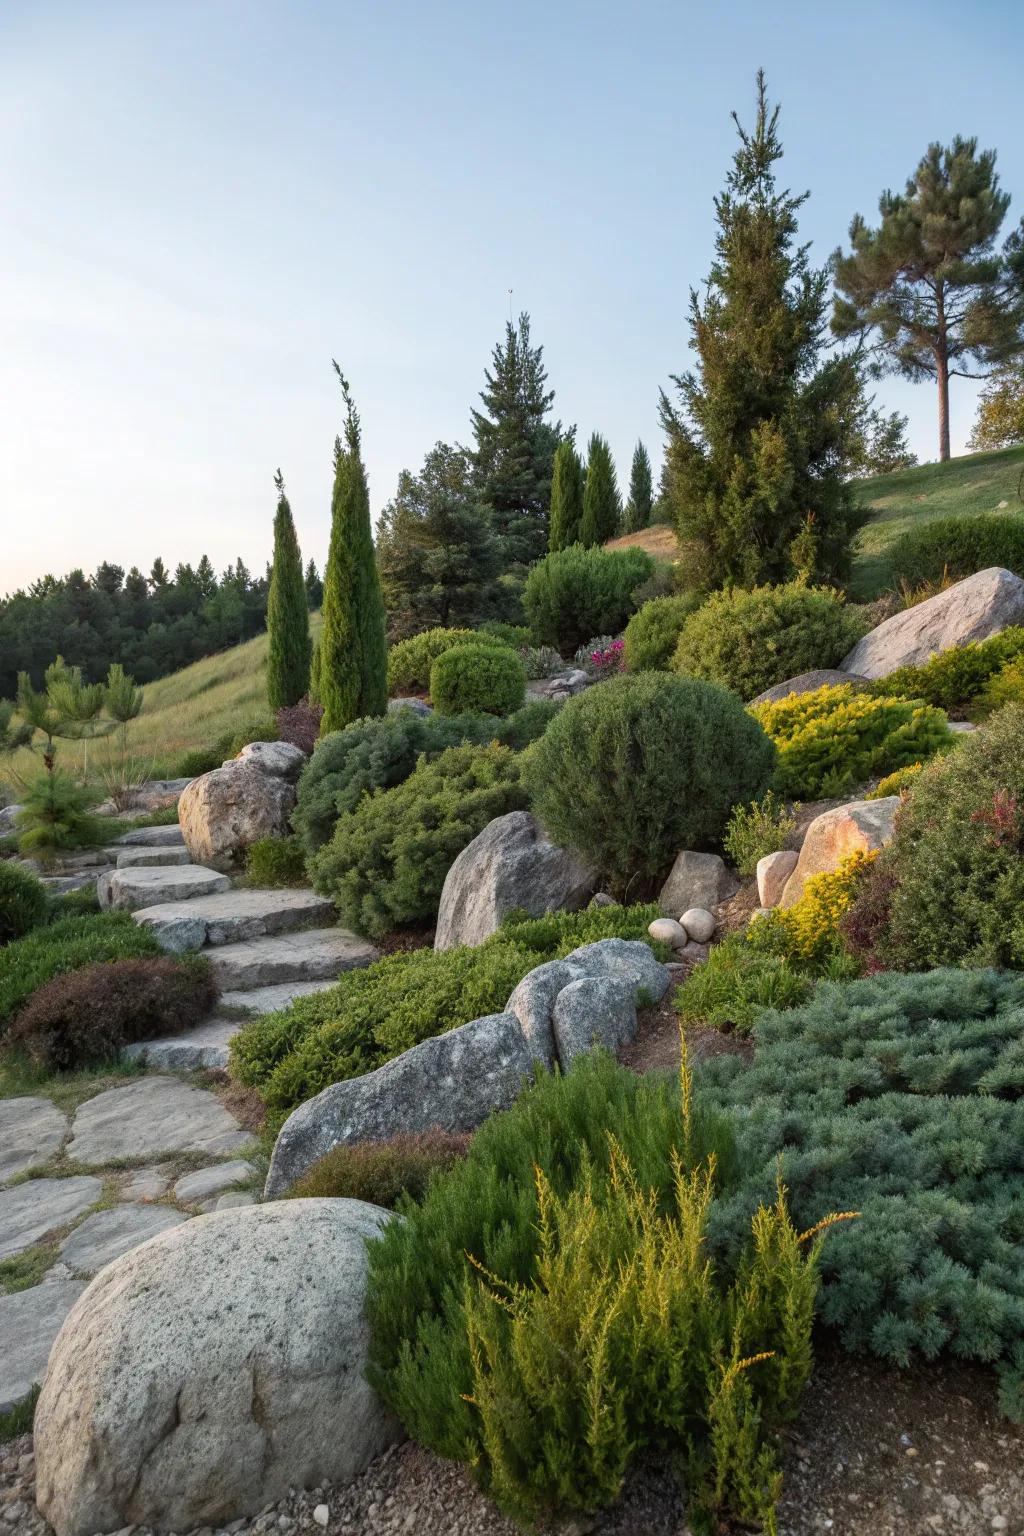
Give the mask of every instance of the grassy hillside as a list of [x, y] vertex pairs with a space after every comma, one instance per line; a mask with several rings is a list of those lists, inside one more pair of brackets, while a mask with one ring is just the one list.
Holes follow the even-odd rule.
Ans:
[[1009, 504], [1003, 511], [1014, 510], [1024, 515], [1024, 505], [1018, 497], [1018, 485], [1024, 466], [1024, 446], [961, 457], [944, 464], [927, 464], [859, 483], [860, 501], [871, 511], [871, 520], [859, 533], [853, 581], [854, 595], [867, 599], [893, 586], [887, 555], [894, 541], [913, 525], [952, 515], [985, 514], [997, 511], [1002, 500]]
[[[225, 734], [269, 717], [266, 694], [267, 637], [265, 633], [237, 647], [202, 660], [145, 686], [143, 711], [129, 729], [129, 751], [144, 762], [153, 777], [174, 776], [179, 760], [188, 749], [210, 746]], [[89, 775], [111, 756], [117, 757], [118, 741], [116, 737], [89, 743]], [[76, 742], [61, 742], [58, 746], [58, 760], [70, 768], [81, 767], [83, 748]], [[15, 755], [12, 766], [15, 772], [33, 776], [39, 771], [39, 760], [25, 750]], [[314, 638], [319, 634], [320, 616], [315, 613], [310, 621]]]

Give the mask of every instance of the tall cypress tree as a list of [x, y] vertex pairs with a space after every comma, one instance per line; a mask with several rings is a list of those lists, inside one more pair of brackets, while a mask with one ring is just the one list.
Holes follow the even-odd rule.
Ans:
[[644, 444], [638, 440], [632, 459], [629, 493], [623, 517], [624, 532], [635, 532], [649, 526], [653, 507], [653, 486], [650, 459]]
[[347, 382], [335, 361], [346, 407], [344, 438], [336, 440], [331, 533], [325, 576], [318, 672], [320, 702], [324, 710], [321, 734], [339, 730], [357, 718], [384, 714], [387, 700], [385, 618], [373, 542], [367, 480], [361, 454], [360, 422]]
[[740, 140], [725, 191], [716, 200], [716, 256], [705, 292], [690, 291], [690, 324], [698, 371], [674, 377], [679, 403], [661, 394], [660, 415], [667, 437], [663, 494], [677, 526], [688, 581], [700, 587], [785, 581], [807, 570], [817, 579], [842, 578], [848, 571], [850, 544], [859, 520], [842, 473], [848, 439], [861, 394], [856, 361], [846, 356], [822, 360], [829, 273], [810, 268], [806, 247], [796, 245], [797, 215], [807, 196], [777, 191], [773, 167], [783, 154], [777, 131], [779, 109], [769, 107], [763, 70], [757, 76], [757, 116], [749, 134], [733, 114]]
[[601, 435], [595, 432], [589, 442], [580, 537], [580, 541], [585, 547], [601, 545], [618, 534], [621, 517], [621, 504], [614, 465], [608, 443]]
[[554, 456], [551, 493], [549, 529], [549, 550], [554, 552], [579, 542], [583, 512], [584, 472], [582, 463], [571, 438], [565, 438], [558, 446]]
[[544, 555], [548, 540], [548, 520], [554, 452], [561, 437], [561, 426], [548, 421], [555, 393], [547, 389], [542, 347], [531, 344], [529, 314], [521, 313], [516, 327], [507, 322], [504, 341], [494, 347], [492, 369], [486, 371], [481, 410], [472, 411], [472, 425], [476, 446], [472, 456], [475, 484], [499, 539], [504, 566], [531, 563]]
[[311, 646], [308, 605], [301, 556], [292, 515], [280, 469], [275, 476], [278, 501], [274, 524], [274, 549], [267, 610], [268, 649], [267, 687], [269, 704], [272, 709], [293, 706], [307, 693], [309, 685]]

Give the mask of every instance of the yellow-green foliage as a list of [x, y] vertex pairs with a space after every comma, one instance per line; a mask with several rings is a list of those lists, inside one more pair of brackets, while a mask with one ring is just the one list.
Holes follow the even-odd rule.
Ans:
[[972, 719], [984, 720], [1008, 704], [1024, 702], [1024, 659], [1019, 658], [1007, 662], [1002, 669], [988, 680], [975, 701], [971, 711]]
[[792, 694], [779, 701], [751, 707], [751, 712], [778, 747], [777, 790], [786, 796], [825, 797], [843, 794], [871, 777], [922, 761], [955, 743], [944, 712], [936, 708], [903, 698], [877, 698], [844, 684], [799, 695]]
[[880, 799], [904, 793], [912, 787], [923, 766], [919, 761], [899, 769], [885, 776], [879, 783], [876, 788], [867, 794], [866, 799]]
[[761, 951], [778, 955], [802, 968], [820, 966], [841, 951], [840, 919], [853, 906], [864, 874], [878, 854], [858, 850], [845, 858], [834, 871], [811, 876], [806, 880], [800, 899], [790, 908], [774, 908], [770, 913], [750, 924], [746, 932], [748, 942]]

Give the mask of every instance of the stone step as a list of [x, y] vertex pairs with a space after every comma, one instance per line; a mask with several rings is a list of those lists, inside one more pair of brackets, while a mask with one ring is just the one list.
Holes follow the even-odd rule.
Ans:
[[183, 844], [152, 848], [143, 846], [122, 848], [112, 847], [109, 852], [117, 869], [161, 867], [180, 867], [191, 863], [191, 858], [186, 847]]
[[117, 869], [100, 877], [97, 883], [97, 894], [101, 909], [141, 910], [165, 902], [177, 902], [230, 890], [231, 883], [228, 877], [200, 865], [186, 864], [178, 867], [164, 865], [148, 868]]
[[123, 1048], [122, 1057], [151, 1067], [176, 1071], [187, 1071], [226, 1067], [228, 1060], [228, 1043], [241, 1027], [240, 1021], [213, 1017], [189, 1032], [175, 1036], [135, 1043]]
[[228, 991], [222, 993], [219, 1006], [221, 1011], [235, 1010], [252, 1015], [261, 1015], [281, 1010], [297, 999], [330, 989], [335, 983], [335, 978], [316, 981], [296, 981], [261, 987], [250, 990]]
[[367, 966], [380, 957], [371, 943], [341, 928], [323, 928], [265, 937], [206, 950], [222, 988], [232, 993], [288, 982], [334, 979], [348, 970]]
[[60, 896], [95, 885], [99, 877], [112, 872], [113, 866], [106, 868], [94, 868], [74, 874], [56, 875], [44, 875], [40, 877], [42, 885], [53, 895]]
[[184, 846], [184, 840], [180, 826], [176, 824], [161, 826], [141, 827], [127, 831], [115, 840], [118, 846], [151, 847], [165, 847]]
[[176, 952], [228, 945], [328, 923], [335, 913], [331, 901], [308, 890], [219, 889], [216, 893], [179, 901], [170, 901], [140, 908], [135, 911], [135, 921], [152, 929], [163, 948]]

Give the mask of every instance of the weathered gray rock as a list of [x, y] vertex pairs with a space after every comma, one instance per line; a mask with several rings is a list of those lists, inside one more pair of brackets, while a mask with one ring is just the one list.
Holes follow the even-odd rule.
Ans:
[[109, 1263], [160, 1233], [179, 1225], [188, 1217], [163, 1205], [123, 1203], [87, 1217], [60, 1245], [60, 1258], [75, 1275], [92, 1276]]
[[493, 820], [458, 856], [448, 872], [441, 895], [434, 948], [441, 951], [463, 945], [477, 946], [495, 932], [509, 913], [520, 908], [533, 916], [560, 910], [578, 911], [589, 899], [596, 882], [592, 871], [575, 856], [552, 843], [529, 812], [515, 811]]
[[252, 1206], [257, 1203], [255, 1198], [252, 1194], [240, 1191], [232, 1191], [205, 1202], [201, 1208], [205, 1211], [213, 1210], [218, 1211]]
[[877, 852], [891, 840], [901, 800], [898, 795], [874, 800], [853, 801], [826, 812], [814, 819], [808, 828], [795, 867], [784, 888], [779, 905], [784, 908], [792, 907], [801, 897], [806, 880], [813, 875], [833, 872], [845, 858], [856, 852]]
[[365, 1242], [385, 1224], [391, 1213], [358, 1201], [324, 1199], [229, 1210], [194, 1219], [105, 1267], [74, 1306], [55, 1343], [34, 1423], [38, 1506], [60, 1536], [80, 1536], [140, 1524], [168, 1531], [221, 1526], [278, 1501], [290, 1488], [349, 1481], [402, 1432], [363, 1378], [370, 1336], [364, 1314], [367, 1266]]
[[136, 910], [136, 921], [152, 930], [163, 947], [176, 951], [236, 943], [330, 923], [335, 915], [332, 901], [307, 889], [231, 889], [226, 877], [219, 877], [228, 887], [210, 895], [197, 896], [184, 901], [167, 901]]
[[17, 818], [24, 807], [19, 803], [14, 803], [0, 808], [0, 834], [8, 834], [14, 829]]
[[164, 865], [147, 868], [117, 868], [97, 879], [97, 895], [101, 908], [136, 911], [166, 902], [180, 902], [195, 897], [207, 896], [230, 889], [230, 881], [227, 876], [200, 865], [187, 863], [178, 867]]
[[109, 1089], [80, 1105], [73, 1122], [73, 1137], [66, 1151], [72, 1160], [87, 1164], [100, 1164], [122, 1158], [142, 1158], [165, 1152], [190, 1150], [219, 1155], [249, 1150], [253, 1141], [215, 1095], [168, 1076], [143, 1077], [125, 1086]]
[[571, 982], [580, 978], [582, 971], [562, 959], [540, 965], [531, 971], [519, 982], [507, 1002], [505, 1012], [513, 1014], [518, 1018], [533, 1059], [550, 1068], [556, 1060], [552, 1023], [554, 1005], [559, 992]]
[[567, 958], [568, 963], [576, 968], [585, 976], [612, 976], [626, 980], [632, 985], [636, 1004], [660, 1002], [669, 986], [668, 971], [655, 957], [649, 946], [642, 941], [608, 938], [575, 949]]
[[387, 707], [388, 713], [397, 713], [405, 708], [423, 717], [427, 716], [433, 713], [432, 707], [423, 699], [413, 696], [401, 696], [389, 700]]
[[798, 862], [798, 852], [794, 850], [780, 850], [764, 856], [757, 862], [756, 875], [759, 901], [762, 908], [771, 908], [777, 905], [781, 899], [784, 889]]
[[886, 620], [860, 641], [840, 665], [871, 679], [884, 677], [903, 666], [923, 664], [937, 653], [994, 635], [1009, 626], [1024, 623], [1024, 579], [1008, 570], [994, 566], [976, 573], [929, 599]]
[[293, 982], [335, 979], [346, 971], [367, 966], [380, 957], [372, 943], [344, 929], [326, 928], [274, 935], [209, 949], [209, 958], [223, 991], [240, 991]]
[[637, 1019], [633, 985], [629, 980], [614, 976], [584, 977], [571, 982], [559, 992], [553, 1008], [552, 1025], [557, 1056], [563, 1070], [569, 1068], [575, 1059], [597, 1045], [612, 1050], [636, 1038]]
[[0, 1184], [31, 1168], [46, 1162], [59, 1151], [69, 1125], [66, 1115], [46, 1097], [24, 1097], [0, 1101]]
[[716, 920], [713, 913], [705, 908], [697, 906], [686, 910], [680, 918], [680, 924], [685, 931], [689, 940], [702, 944], [709, 943], [716, 929]]
[[308, 982], [296, 981], [244, 990], [222, 992], [219, 1007], [224, 1013], [229, 1010], [256, 1015], [282, 1010], [297, 998], [307, 996], [325, 990], [334, 984], [334, 978]]
[[68, 1313], [85, 1289], [85, 1282], [61, 1278], [11, 1295], [0, 1296], [0, 1414], [7, 1413], [24, 1400], [44, 1376], [53, 1343]]
[[252, 843], [264, 837], [283, 836], [288, 832], [290, 816], [295, 804], [295, 787], [282, 778], [265, 773], [245, 762], [236, 761], [195, 779], [180, 797], [178, 810], [179, 820], [186, 845], [194, 861], [228, 873], [239, 871], [244, 865], [246, 851]]
[[685, 850], [679, 853], [659, 896], [659, 904], [664, 914], [677, 917], [689, 908], [700, 907], [711, 910], [734, 895], [739, 885], [719, 855]]
[[505, 1013], [483, 1017], [417, 1045], [369, 1074], [330, 1086], [295, 1110], [283, 1126], [275, 1144], [265, 1189], [266, 1199], [280, 1195], [336, 1145], [387, 1138], [398, 1132], [421, 1132], [436, 1127], [451, 1131], [471, 1131], [495, 1110], [507, 1108], [515, 1099], [533, 1067], [533, 1056], [515, 1014]]
[[173, 847], [183, 845], [184, 841], [180, 825], [174, 825], [146, 827], [131, 829], [115, 839], [115, 846], [158, 847]]
[[0, 1260], [8, 1258], [33, 1246], [47, 1234], [68, 1224], [100, 1200], [102, 1193], [102, 1181], [90, 1175], [66, 1178], [32, 1179], [0, 1192]]
[[649, 925], [648, 932], [651, 938], [661, 942], [667, 943], [675, 949], [682, 949], [688, 940], [688, 934], [682, 923], [671, 917], [664, 917], [653, 920]]
[[857, 673], [838, 669], [816, 669], [799, 675], [765, 690], [750, 701], [754, 705], [777, 702], [791, 695], [798, 695], [816, 691], [824, 686], [840, 686], [844, 685], [861, 686], [867, 682], [867, 678]]
[[152, 1167], [135, 1170], [128, 1176], [120, 1191], [121, 1200], [141, 1202], [156, 1200], [165, 1194], [170, 1186], [172, 1174], [166, 1167]]
[[295, 783], [307, 761], [306, 754], [294, 744], [282, 741], [256, 742], [247, 744], [236, 757], [222, 766], [228, 767], [237, 762], [252, 767], [269, 776], [283, 779], [291, 783]]
[[709, 946], [705, 943], [689, 940], [679, 954], [679, 958], [688, 968], [703, 963], [707, 960], [709, 953]]
[[194, 1204], [248, 1182], [255, 1176], [256, 1171], [253, 1165], [243, 1160], [233, 1160], [189, 1173], [181, 1177], [174, 1186], [174, 1198], [184, 1205]]
[[159, 848], [127, 848], [116, 851], [115, 865], [117, 869], [149, 867], [159, 867], [182, 866], [189, 864], [190, 857], [184, 845]]
[[130, 1044], [122, 1049], [122, 1057], [126, 1060], [139, 1062], [159, 1070], [181, 1072], [226, 1067], [229, 1059], [229, 1044], [242, 1025], [237, 1019], [213, 1017], [189, 1031], [176, 1035]]

